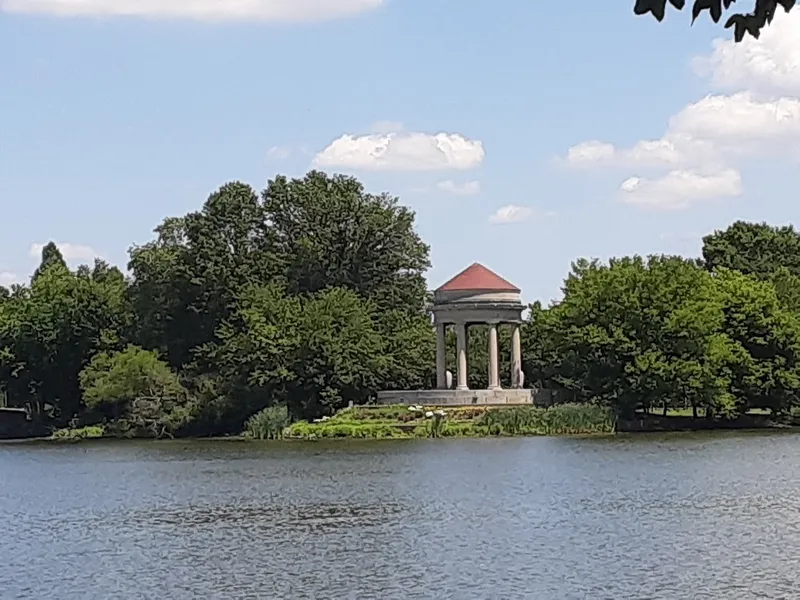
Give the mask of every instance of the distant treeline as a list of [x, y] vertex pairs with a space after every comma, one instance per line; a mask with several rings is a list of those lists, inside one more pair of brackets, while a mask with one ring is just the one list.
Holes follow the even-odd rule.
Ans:
[[[434, 384], [435, 346], [425, 274], [430, 265], [428, 248], [415, 231], [415, 214], [388, 194], [370, 195], [355, 178], [314, 172], [300, 179], [275, 178], [260, 194], [243, 183], [228, 183], [211, 195], [199, 211], [163, 221], [150, 243], [130, 248], [129, 277], [101, 260], [71, 272], [55, 244], [48, 244], [28, 285], [0, 289], [0, 386], [9, 407], [26, 407], [36, 421], [51, 429], [104, 425], [107, 432], [132, 436], [217, 435], [240, 432], [248, 419], [269, 406], [284, 405], [295, 420], [331, 414], [351, 401], [363, 404], [379, 389], [417, 389]], [[563, 301], [549, 307], [533, 304], [522, 332], [526, 385], [557, 390], [555, 398], [607, 407], [624, 417], [643, 409], [693, 409], [705, 416], [734, 417], [756, 407], [786, 414], [797, 403], [800, 390], [800, 235], [792, 228], [738, 222], [705, 238], [702, 259], [663, 256], [619, 258], [607, 263], [578, 260], [565, 280]], [[487, 386], [486, 330], [470, 329], [470, 385]], [[502, 357], [511, 358], [509, 332], [501, 330]], [[449, 339], [450, 365], [454, 364], [454, 340]]]

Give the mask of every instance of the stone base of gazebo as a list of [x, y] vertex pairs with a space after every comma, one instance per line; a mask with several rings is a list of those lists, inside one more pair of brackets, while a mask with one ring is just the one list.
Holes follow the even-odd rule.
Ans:
[[383, 405], [393, 405], [452, 406], [487, 405], [508, 405], [531, 404], [533, 400], [532, 390], [528, 389], [467, 390], [438, 389], [440, 390], [390, 391], [380, 391], [377, 395], [377, 403]]

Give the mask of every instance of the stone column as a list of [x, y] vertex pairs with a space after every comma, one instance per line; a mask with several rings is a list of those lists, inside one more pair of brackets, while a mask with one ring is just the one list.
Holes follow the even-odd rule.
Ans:
[[446, 372], [446, 350], [445, 339], [446, 325], [443, 323], [436, 323], [436, 373], [437, 389], [447, 389]]
[[512, 335], [512, 363], [511, 367], [512, 371], [512, 388], [518, 388], [522, 387], [519, 374], [522, 368], [521, 349], [520, 326], [515, 323]]
[[492, 390], [500, 389], [499, 369], [498, 358], [498, 332], [496, 323], [489, 323], [489, 332], [488, 341], [489, 345], [488, 352], [488, 373], [489, 389]]
[[464, 390], [468, 389], [468, 377], [467, 354], [467, 328], [465, 323], [456, 323], [457, 345], [457, 384], [456, 389], [460, 390]]

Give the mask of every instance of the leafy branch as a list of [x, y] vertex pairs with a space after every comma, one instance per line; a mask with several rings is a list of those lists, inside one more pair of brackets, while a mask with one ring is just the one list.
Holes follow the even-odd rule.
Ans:
[[[788, 13], [796, 4], [796, 0], [756, 0], [754, 10], [750, 13], [735, 13], [728, 18], [724, 26], [727, 29], [733, 28], [735, 42], [742, 42], [746, 33], [758, 39], [763, 28], [771, 24], [779, 5]], [[635, 0], [634, 13], [638, 15], [652, 14], [655, 19], [660, 22], [664, 19], [668, 1], [676, 10], [683, 10], [686, 4], [686, 0]], [[727, 11], [736, 0], [695, 0], [692, 10], [692, 24], [706, 10], [714, 23], [719, 23], [725, 11]]]

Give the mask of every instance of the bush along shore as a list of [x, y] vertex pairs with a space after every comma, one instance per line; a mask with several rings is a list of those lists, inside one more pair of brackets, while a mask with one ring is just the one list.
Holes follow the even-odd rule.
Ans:
[[560, 435], [611, 434], [616, 430], [612, 411], [596, 406], [566, 404], [550, 408], [530, 406], [480, 407], [390, 406], [359, 406], [342, 410], [332, 417], [311, 422], [303, 421], [288, 424], [288, 414], [274, 408], [263, 411], [248, 421], [245, 437], [253, 439], [293, 439], [314, 440], [340, 438], [363, 439], [391, 439], [465, 437]]
[[[255, 440], [305, 440], [309, 441], [329, 439], [404, 439], [427, 438], [584, 435], [607, 435], [615, 433], [615, 418], [611, 411], [598, 406], [567, 404], [548, 408], [525, 405], [514, 406], [458, 407], [415, 406], [398, 405], [388, 406], [366, 405], [343, 409], [332, 417], [291, 423], [286, 407], [270, 407], [256, 414], [247, 421], [245, 431], [234, 439]], [[60, 442], [77, 442], [94, 439], [119, 437], [113, 431], [97, 426], [57, 430], [49, 439]]]
[[[256, 441], [283, 440], [367, 439], [371, 440], [470, 437], [506, 437], [612, 435], [618, 433], [633, 433], [757, 429], [787, 429], [800, 427], [800, 411], [794, 409], [790, 414], [779, 416], [763, 411], [755, 411], [733, 419], [686, 415], [677, 410], [666, 415], [642, 411], [630, 419], [619, 419], [611, 410], [597, 405], [563, 404], [547, 408], [531, 405], [503, 406], [461, 406], [453, 407], [396, 405], [392, 406], [365, 405], [342, 409], [332, 417], [324, 417], [310, 421], [293, 421], [286, 406], [272, 406], [257, 413], [248, 420], [242, 433], [224, 439]], [[146, 436], [121, 435], [114, 427], [86, 426], [58, 429], [46, 439], [58, 442], [79, 442], [87, 440], [152, 437]]]

